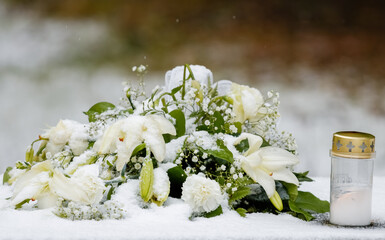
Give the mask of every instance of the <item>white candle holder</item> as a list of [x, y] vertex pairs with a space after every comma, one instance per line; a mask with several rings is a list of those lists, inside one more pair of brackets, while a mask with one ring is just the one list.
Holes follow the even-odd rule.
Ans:
[[365, 226], [371, 224], [372, 183], [373, 181], [373, 169], [375, 153], [374, 149], [375, 141], [375, 137], [371, 134], [356, 132], [338, 132], [333, 135], [333, 144], [331, 152], [331, 178], [330, 201], [330, 222], [333, 224], [347, 226]]

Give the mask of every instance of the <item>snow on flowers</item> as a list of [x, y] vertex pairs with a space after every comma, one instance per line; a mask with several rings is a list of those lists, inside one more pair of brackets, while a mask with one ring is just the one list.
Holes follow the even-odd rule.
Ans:
[[[165, 86], [155, 88], [148, 97], [143, 92], [143, 81], [138, 89], [126, 85], [123, 98], [119, 105], [105, 102], [97, 103], [85, 113], [90, 123], [83, 124], [69, 120], [62, 120], [54, 127], [49, 129], [28, 147], [25, 161], [17, 162], [15, 168], [8, 168], [3, 177], [3, 183], [13, 187], [13, 195], [9, 202], [16, 208], [22, 208], [27, 203], [33, 207], [42, 208], [53, 207], [57, 216], [73, 219], [89, 219], [122, 218], [126, 216], [121, 206], [124, 202], [121, 197], [115, 200], [114, 196], [120, 187], [130, 181], [139, 181], [136, 193], [142, 207], [161, 206], [170, 198], [179, 199], [191, 207], [191, 217], [214, 217], [228, 210], [234, 210], [242, 216], [255, 212], [287, 212], [296, 217], [310, 221], [315, 213], [329, 212], [329, 203], [319, 199], [310, 193], [299, 191], [300, 182], [312, 180], [304, 173], [294, 173], [293, 168], [299, 161], [295, 141], [291, 134], [281, 133], [277, 129], [279, 94], [270, 90], [265, 97], [259, 90], [226, 80], [215, 82], [211, 70], [199, 65], [184, 65], [167, 72]], [[144, 65], [133, 69], [142, 81], [145, 71]]]

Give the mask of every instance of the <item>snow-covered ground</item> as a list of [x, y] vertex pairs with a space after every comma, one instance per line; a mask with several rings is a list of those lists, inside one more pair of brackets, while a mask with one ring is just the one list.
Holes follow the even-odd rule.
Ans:
[[[87, 120], [83, 112], [95, 103], [101, 101], [118, 102], [122, 90], [121, 82], [136, 78], [133, 74], [129, 74], [129, 70], [104, 65], [97, 68], [84, 67], [84, 64], [69, 64], [70, 60], [85, 55], [91, 55], [114, 41], [107, 27], [99, 22], [83, 22], [48, 20], [37, 19], [33, 14], [10, 12], [0, 2], [0, 136], [0, 173], [9, 166], [13, 166], [16, 161], [23, 160], [26, 148], [47, 126], [54, 126], [61, 119], [72, 119], [82, 122]], [[274, 71], [267, 70], [254, 78], [261, 80], [249, 84], [263, 90], [275, 89], [281, 93], [281, 129], [292, 132], [298, 141], [301, 162], [296, 170], [301, 171], [310, 170], [312, 176], [328, 176], [330, 171], [329, 151], [333, 132], [344, 130], [353, 130], [369, 132], [376, 136], [377, 156], [375, 174], [379, 176], [385, 174], [385, 116], [374, 114], [368, 107], [367, 101], [372, 97], [370, 90], [363, 84], [361, 93], [365, 98], [352, 99], [337, 87], [329, 84], [337, 77], [331, 72], [320, 72], [305, 66], [299, 66], [292, 71], [291, 78], [299, 79], [301, 84], [292, 85], [281, 79], [285, 76]], [[158, 84], [163, 84], [163, 75], [168, 69], [161, 73], [153, 73], [146, 78], [148, 89]], [[241, 83], [244, 79], [241, 72], [239, 77], [233, 77], [229, 79]], [[385, 105], [385, 97], [375, 104]], [[216, 81], [216, 71], [212, 68]]]
[[[189, 206], [179, 199], [168, 199], [163, 207], [152, 206], [148, 209], [143, 209], [138, 206], [139, 198], [136, 194], [137, 182], [133, 180], [119, 188], [119, 192], [114, 196], [116, 201], [121, 201], [128, 214], [128, 218], [121, 220], [87, 221], [72, 221], [56, 217], [50, 209], [42, 210], [16, 210], [5, 208], [9, 202], [3, 199], [10, 196], [10, 189], [6, 186], [0, 186], [0, 239], [385, 239], [385, 207], [384, 203], [385, 193], [383, 186], [385, 182], [385, 177], [376, 177], [374, 181], [372, 215], [373, 226], [365, 227], [339, 227], [329, 224], [325, 215], [312, 222], [306, 222], [285, 214], [278, 215], [258, 213], [251, 214], [243, 218], [233, 211], [227, 211], [222, 215], [209, 219], [199, 218], [193, 221], [188, 220], [190, 213]], [[314, 182], [304, 184], [300, 189], [310, 191], [322, 199], [329, 199], [329, 178], [316, 178]]]

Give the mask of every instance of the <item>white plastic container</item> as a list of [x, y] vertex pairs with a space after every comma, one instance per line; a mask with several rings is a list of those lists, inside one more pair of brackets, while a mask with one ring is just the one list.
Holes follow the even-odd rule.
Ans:
[[375, 137], [371, 134], [356, 132], [338, 132], [333, 135], [333, 146], [331, 152], [331, 177], [330, 200], [330, 221], [332, 224], [348, 226], [363, 226], [371, 224], [373, 168], [375, 153], [374, 149]]

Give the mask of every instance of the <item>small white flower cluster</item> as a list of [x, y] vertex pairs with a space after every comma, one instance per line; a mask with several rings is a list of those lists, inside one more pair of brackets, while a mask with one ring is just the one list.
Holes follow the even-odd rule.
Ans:
[[53, 210], [54, 214], [62, 218], [66, 218], [72, 220], [93, 220], [116, 219], [120, 219], [124, 218], [127, 214], [125, 210], [123, 210], [122, 205], [118, 202], [110, 200], [105, 202], [101, 205], [92, 205], [94, 206], [81, 204], [71, 201], [66, 201], [60, 198], [57, 203], [57, 207]]
[[279, 99], [279, 93], [274, 91], [269, 91], [263, 105], [267, 110], [267, 112], [265, 116], [256, 122], [252, 122], [245, 125], [249, 132], [254, 133], [264, 138], [269, 144], [273, 146], [282, 148], [297, 153], [297, 145], [295, 139], [292, 134], [284, 131], [280, 133], [278, 130], [278, 123], [280, 116], [278, 110], [280, 102]]

